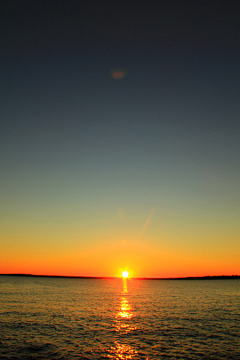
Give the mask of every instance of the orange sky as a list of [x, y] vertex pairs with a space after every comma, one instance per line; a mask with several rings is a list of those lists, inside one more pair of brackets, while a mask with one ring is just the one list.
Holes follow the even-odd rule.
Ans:
[[194, 245], [185, 247], [184, 243], [176, 244], [176, 239], [168, 239], [165, 243], [162, 238], [159, 245], [154, 237], [146, 234], [134, 240], [126, 237], [122, 241], [121, 237], [105, 240], [100, 240], [89, 245], [78, 243], [77, 239], [70, 241], [68, 237], [59, 238], [54, 240], [51, 234], [43, 241], [40, 236], [34, 236], [30, 234], [10, 236], [9, 232], [5, 237], [5, 241], [1, 243], [0, 262], [0, 273], [23, 273], [45, 275], [88, 276], [121, 276], [122, 270], [128, 270], [131, 277], [170, 277], [216, 275], [234, 275], [240, 273], [238, 251], [233, 252], [227, 245], [227, 239], [216, 240], [216, 245], [206, 243], [204, 247], [197, 248], [197, 238]]

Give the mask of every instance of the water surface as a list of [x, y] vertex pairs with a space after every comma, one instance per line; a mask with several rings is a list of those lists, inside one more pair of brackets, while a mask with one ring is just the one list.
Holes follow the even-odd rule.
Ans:
[[0, 359], [56, 359], [221, 359], [240, 359], [240, 304], [239, 300], [240, 288], [240, 280], [128, 280], [116, 279], [108, 280], [92, 279], [8, 277], [0, 276]]

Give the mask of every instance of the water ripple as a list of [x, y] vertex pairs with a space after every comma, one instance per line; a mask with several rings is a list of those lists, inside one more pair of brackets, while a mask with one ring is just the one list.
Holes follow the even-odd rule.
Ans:
[[215, 359], [240, 359], [239, 342], [240, 316], [239, 300], [240, 280], [194, 281], [185, 282], [177, 281], [126, 281], [124, 285], [121, 280], [52, 279], [41, 278], [37, 279], [9, 277], [7, 281], [0, 277], [1, 292], [0, 303], [0, 358], [14, 360], [47, 359], [51, 360], [76, 359]]

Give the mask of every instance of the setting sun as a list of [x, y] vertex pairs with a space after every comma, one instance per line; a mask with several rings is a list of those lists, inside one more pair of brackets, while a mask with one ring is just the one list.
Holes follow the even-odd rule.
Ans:
[[127, 271], [123, 271], [122, 274], [123, 279], [124, 278], [128, 278], [129, 274], [129, 272]]

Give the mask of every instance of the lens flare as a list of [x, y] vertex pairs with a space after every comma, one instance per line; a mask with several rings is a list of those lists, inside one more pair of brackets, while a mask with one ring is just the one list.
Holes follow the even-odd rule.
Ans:
[[112, 78], [120, 80], [121, 79], [125, 77], [126, 75], [126, 70], [122, 68], [115, 68], [117, 69], [112, 69], [110, 70], [110, 74]]

